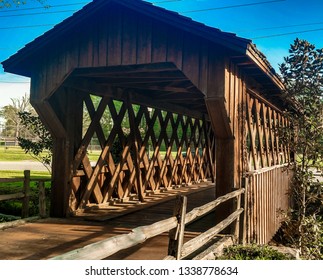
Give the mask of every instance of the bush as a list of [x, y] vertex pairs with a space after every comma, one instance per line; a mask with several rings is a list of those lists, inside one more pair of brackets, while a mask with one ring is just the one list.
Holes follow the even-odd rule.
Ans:
[[291, 259], [291, 257], [275, 250], [272, 248], [266, 245], [262, 246], [258, 245], [245, 245], [247, 246], [239, 245], [233, 245], [224, 249], [224, 254], [218, 259], [225, 260], [287, 260]]
[[[8, 201], [0, 201], [0, 217], [2, 213], [6, 215], [21, 216], [22, 210], [22, 200], [12, 200]], [[37, 182], [31, 182], [31, 188], [29, 204], [29, 216], [35, 216], [39, 214], [39, 191]], [[8, 194], [21, 192], [22, 186], [13, 186], [9, 182], [7, 187], [0, 187], [0, 194]], [[49, 209], [50, 199], [50, 194], [51, 190], [50, 187], [51, 183], [46, 181], [45, 187], [46, 209]], [[0, 218], [0, 222], [6, 222], [6, 220], [1, 220]]]
[[9, 222], [16, 220], [16, 218], [8, 216], [5, 216], [0, 214], [0, 223]]

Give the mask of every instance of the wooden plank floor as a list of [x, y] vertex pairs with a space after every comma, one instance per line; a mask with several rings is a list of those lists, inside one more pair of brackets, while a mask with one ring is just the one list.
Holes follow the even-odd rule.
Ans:
[[[175, 194], [179, 193], [183, 193], [188, 196], [188, 211], [215, 199], [215, 192], [214, 185], [202, 185], [197, 191], [196, 186], [179, 189], [173, 192], [172, 196], [168, 195], [153, 203], [147, 203], [145, 207], [141, 205], [137, 205], [137, 207], [131, 207], [131, 212], [125, 205], [123, 214], [119, 210], [118, 215], [112, 213], [110, 219], [106, 209], [96, 216], [89, 213], [85, 216], [76, 218], [66, 219], [58, 219], [50, 218], [41, 220], [21, 226], [0, 231], [0, 260], [18, 259], [33, 260], [47, 259], [84, 246], [97, 241], [108, 238], [115, 235], [127, 233], [136, 227], [143, 225], [148, 225], [171, 216], [173, 211]], [[168, 232], [154, 238], [150, 239], [145, 243], [120, 252], [107, 259], [145, 259], [149, 260], [162, 259], [166, 256], [168, 243]], [[204, 231], [212, 225], [214, 225], [214, 215], [211, 214], [199, 221], [190, 225], [186, 229], [186, 239], [191, 238]]]

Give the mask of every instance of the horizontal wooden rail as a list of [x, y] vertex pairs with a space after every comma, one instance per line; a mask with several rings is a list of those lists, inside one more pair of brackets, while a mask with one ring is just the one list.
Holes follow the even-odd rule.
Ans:
[[[82, 248], [77, 249], [55, 257], [51, 258], [53, 260], [97, 260], [106, 258], [122, 250], [127, 249], [142, 243], [151, 238], [178, 227], [178, 217], [172, 217], [167, 219], [166, 219], [147, 226], [137, 227], [127, 234], [119, 235], [94, 243], [88, 245]], [[240, 189], [216, 199], [216, 200], [201, 207], [197, 207], [185, 215], [185, 225], [213, 211], [217, 206], [226, 201], [244, 193], [244, 189]], [[202, 234], [201, 240], [206, 240], [209, 236], [217, 234], [213, 232], [220, 232], [237, 219], [243, 210], [244, 209], [239, 209], [223, 221], [209, 231], [206, 232], [207, 236]], [[188, 244], [185, 252], [191, 252], [191, 246]], [[202, 246], [200, 242], [198, 246]]]
[[18, 193], [17, 193], [5, 195], [0, 195], [0, 201], [4, 201], [17, 199], [21, 199], [25, 197], [25, 194], [22, 192]]
[[245, 210], [241, 208], [236, 211], [230, 215], [224, 220], [215, 226], [203, 233], [193, 239], [192, 239], [183, 245], [181, 254], [181, 258], [185, 258], [193, 253], [212, 239], [219, 233], [225, 229], [235, 221], [240, 215], [240, 214]]
[[[26, 180], [23, 178], [0, 178], [0, 183], [16, 183], [23, 182]], [[52, 180], [50, 179], [34, 179], [30, 178], [30, 182], [49, 182]]]
[[23, 182], [24, 180], [24, 178], [0, 178], [0, 183], [12, 183]]
[[25, 170], [24, 173], [24, 177], [22, 178], [0, 178], [0, 183], [23, 183], [23, 191], [17, 193], [0, 195], [0, 201], [4, 201], [21, 199], [23, 200], [22, 213], [22, 218], [27, 218], [29, 215], [29, 209], [30, 189], [30, 182], [38, 182], [39, 186], [39, 216], [41, 217], [45, 217], [46, 215], [46, 211], [45, 190], [44, 183], [52, 180], [48, 179], [34, 179], [30, 178], [30, 170]]
[[[173, 166], [175, 165], [178, 166], [192, 166], [194, 165], [197, 166], [201, 164], [197, 162], [195, 162], [193, 164], [189, 161], [188, 161], [184, 163], [184, 164], [181, 162], [174, 163]], [[84, 171], [79, 169], [75, 171], [74, 177], [79, 177], [86, 176], [86, 175]], [[99, 174], [107, 174], [111, 172], [107, 166], [103, 166], [99, 172]], [[124, 172], [127, 171], [131, 171], [128, 166], [124, 164], [119, 170]], [[140, 169], [144, 170], [145, 168], [144, 162], [143, 164], [142, 162], [139, 164], [140, 168]], [[151, 164], [155, 167], [159, 167], [159, 166], [158, 162], [156, 162]], [[168, 167], [172, 166], [168, 161], [165, 165], [166, 166]], [[193, 158], [195, 157], [193, 156], [192, 156]], [[117, 164], [114, 165], [117, 166]]]
[[190, 212], [186, 214], [185, 223], [186, 224], [188, 224], [192, 222], [197, 219], [202, 217], [213, 211], [217, 206], [227, 201], [240, 195], [244, 193], [246, 191], [243, 189], [239, 189], [228, 194], [220, 197], [215, 200], [200, 207], [195, 208]]
[[129, 234], [118, 235], [86, 246], [80, 249], [77, 249], [59, 256], [52, 258], [52, 260], [94, 260], [103, 259], [114, 254], [121, 250], [129, 248], [142, 243], [148, 239], [170, 230], [177, 226], [178, 222], [176, 217], [171, 217], [173, 218], [166, 219], [148, 226], [144, 226], [133, 229]]
[[245, 174], [248, 176], [256, 175], [259, 174], [263, 174], [263, 173], [271, 171], [277, 169], [282, 169], [286, 168], [291, 165], [288, 163], [285, 164], [272, 166], [271, 167], [267, 167], [256, 170], [249, 171]]

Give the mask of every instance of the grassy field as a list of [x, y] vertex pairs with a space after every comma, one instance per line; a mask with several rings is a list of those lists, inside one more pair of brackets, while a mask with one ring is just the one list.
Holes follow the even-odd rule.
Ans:
[[[11, 147], [7, 148], [3, 147], [0, 147], [0, 161], [6, 162], [25, 161], [36, 161], [31, 155], [27, 154], [19, 147]], [[11, 201], [4, 201], [0, 202], [0, 213], [8, 215], [19, 216], [21, 215], [22, 201], [20, 200], [13, 200]], [[38, 187], [37, 182], [32, 181], [30, 184], [31, 189], [30, 208], [30, 215], [37, 215], [38, 209]], [[23, 182], [3, 183], [0, 182], [0, 194], [10, 194], [15, 193], [22, 192], [23, 188]], [[5, 170], [0, 170], [0, 178], [23, 178], [24, 176], [23, 170], [19, 171]], [[31, 180], [44, 179], [50, 180], [51, 176], [50, 172], [44, 171], [31, 171]], [[47, 196], [49, 199], [50, 187], [51, 182], [46, 182], [45, 184]], [[8, 219], [0, 215], [0, 222], [8, 221]]]
[[[19, 147], [1, 147], [0, 145], [0, 161], [12, 161], [10, 162], [17, 161], [25, 161], [23, 160], [38, 161], [29, 154], [26, 154], [24, 150], [23, 150]], [[102, 151], [93, 151], [95, 150], [91, 151], [88, 154], [90, 160], [97, 160], [97, 159]]]
[[[31, 178], [32, 182], [30, 184], [31, 191], [31, 195], [29, 204], [30, 210], [30, 215], [37, 215], [38, 211], [38, 182], [32, 180], [42, 179], [46, 179], [50, 180], [51, 176], [48, 172], [35, 171], [31, 171]], [[22, 200], [13, 200], [9, 201], [4, 201], [0, 202], [0, 222], [8, 221], [5, 217], [1, 216], [1, 213], [7, 215], [20, 216], [22, 207]], [[0, 194], [9, 194], [18, 193], [23, 191], [23, 182], [1, 183], [0, 181]], [[24, 176], [23, 171], [4, 171], [0, 170], [0, 178], [23, 178]], [[49, 198], [50, 192], [51, 182], [45, 182], [46, 194], [47, 202], [49, 205]]]
[[31, 160], [35, 160], [31, 155], [24, 153], [26, 152], [19, 147], [0, 147], [0, 161], [14, 161]]
[[[18, 171], [4, 170], [0, 170], [0, 178], [23, 178], [24, 176], [23, 171]], [[45, 171], [31, 171], [31, 178], [34, 179], [50, 179], [51, 174], [50, 176], [49, 172]]]

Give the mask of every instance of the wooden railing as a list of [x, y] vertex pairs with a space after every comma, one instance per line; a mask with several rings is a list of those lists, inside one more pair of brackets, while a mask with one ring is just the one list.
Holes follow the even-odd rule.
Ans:
[[39, 194], [39, 217], [46, 217], [46, 205], [45, 186], [45, 182], [51, 181], [47, 179], [31, 179], [30, 174], [30, 170], [24, 170], [24, 178], [0, 178], [0, 183], [18, 183], [23, 182], [23, 187], [21, 192], [12, 194], [6, 194], [0, 195], [0, 201], [16, 200], [23, 199], [22, 208], [22, 213], [20, 217], [25, 218], [29, 217], [29, 203], [31, 194], [30, 183], [34, 181], [34, 182], [38, 182]]
[[246, 191], [245, 214], [246, 243], [266, 244], [271, 240], [281, 225], [283, 212], [288, 210], [289, 204], [289, 197], [288, 193], [291, 180], [292, 172], [287, 165], [282, 165], [262, 169], [257, 171], [250, 172], [247, 177], [245, 187]]
[[[177, 197], [177, 202], [175, 206], [173, 217], [163, 220], [147, 226], [143, 226], [133, 229], [130, 233], [116, 236], [91, 244], [79, 249], [74, 250], [53, 258], [55, 260], [97, 260], [104, 259], [122, 250], [127, 249], [142, 243], [148, 239], [159, 235], [165, 232], [169, 232], [170, 239], [167, 258], [182, 259], [189, 257], [193, 253], [238, 219], [243, 210], [240, 206], [240, 203], [236, 203], [237, 208], [234, 212], [221, 222], [207, 231], [183, 244], [185, 225], [197, 220], [202, 217], [215, 210], [217, 206], [231, 199], [236, 198], [240, 200], [241, 194], [245, 193], [243, 188], [228, 194], [200, 207], [195, 208], [190, 212], [186, 214], [186, 208], [187, 198], [184, 196]], [[240, 228], [237, 224], [236, 228]]]

